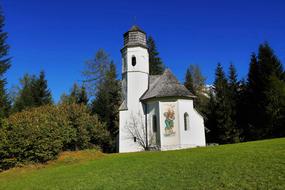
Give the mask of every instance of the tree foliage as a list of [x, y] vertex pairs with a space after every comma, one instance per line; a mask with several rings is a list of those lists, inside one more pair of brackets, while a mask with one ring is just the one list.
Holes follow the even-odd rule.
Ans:
[[204, 114], [205, 114], [207, 108], [207, 104], [209, 100], [208, 93], [209, 92], [205, 91], [205, 78], [202, 74], [200, 69], [198, 65], [194, 65], [192, 64], [188, 67], [190, 68], [187, 68], [185, 77], [184, 86], [192, 93], [197, 97], [194, 100], [194, 107], [198, 110]]
[[105, 74], [105, 77], [101, 84], [98, 85], [98, 89], [96, 95], [96, 97], [92, 103], [92, 104], [91, 108], [93, 113], [98, 115], [100, 120], [106, 122], [108, 130], [112, 136], [112, 138], [115, 142], [115, 139], [118, 133], [119, 126], [118, 122], [119, 118], [119, 111], [118, 113], [121, 98], [120, 91], [120, 87], [121, 88], [118, 80], [117, 79], [116, 66], [112, 63], [110, 63], [109, 67]]
[[96, 53], [94, 58], [87, 61], [86, 60], [84, 72], [82, 72], [84, 79], [84, 84], [85, 84], [87, 88], [87, 92], [88, 92], [90, 96], [95, 97], [97, 89], [99, 89], [98, 86], [103, 82], [107, 71], [111, 62], [111, 61], [108, 54], [103, 49], [99, 49]]
[[185, 76], [184, 86], [194, 95], [195, 95], [194, 85], [193, 82], [193, 78], [189, 68], [187, 68]]
[[83, 85], [81, 86], [79, 86], [75, 83], [71, 89], [70, 92], [70, 94], [65, 94], [65, 93], [61, 95], [60, 99], [60, 103], [67, 104], [74, 104], [74, 103], [78, 104], [82, 104], [87, 105], [89, 101], [89, 100], [86, 89]]
[[41, 71], [39, 77], [38, 77], [34, 75], [25, 74], [23, 78], [21, 79], [20, 80], [20, 87], [18, 87], [18, 89], [13, 106], [13, 112], [16, 112], [21, 111], [27, 108], [34, 107], [38, 107], [43, 105], [52, 104], [52, 96], [50, 91], [48, 87], [47, 80], [45, 79], [45, 75], [44, 71]]
[[[284, 130], [281, 125], [285, 126], [284, 119], [284, 111], [285, 106], [284, 101], [284, 90], [285, 78], [283, 66], [267, 42], [259, 46], [258, 57], [253, 54], [251, 59], [246, 88], [245, 97], [246, 104], [244, 112], [245, 113], [244, 117], [247, 119], [246, 123], [243, 127], [245, 132], [246, 140], [251, 140], [283, 136], [285, 135]], [[249, 118], [246, 114], [250, 114]]]
[[121, 99], [121, 87], [118, 79], [117, 78], [117, 73], [115, 64], [110, 59], [107, 53], [101, 48], [96, 54], [94, 60], [88, 61], [86, 67], [85, 71], [83, 73], [85, 77], [84, 84], [89, 87], [89, 93], [94, 97], [91, 101], [91, 107], [92, 113], [98, 115], [100, 121], [105, 122], [110, 133], [113, 142], [111, 147], [109, 147], [109, 151], [115, 151], [115, 140], [118, 133], [119, 113], [118, 111]]
[[209, 104], [209, 112], [208, 119], [211, 119], [206, 123], [210, 124], [207, 126], [210, 130], [210, 138], [213, 142], [225, 144], [223, 143], [231, 143], [239, 141], [239, 136], [235, 122], [234, 107], [235, 103], [233, 98], [232, 100], [232, 90], [230, 90], [229, 86], [233, 86], [236, 77], [234, 68], [232, 65], [230, 68], [230, 76], [229, 83], [221, 65], [222, 64], [218, 64], [216, 69], [214, 85], [215, 90], [215, 94], [211, 94]]
[[45, 79], [45, 75], [44, 71], [41, 71], [39, 77], [35, 80], [32, 83], [32, 93], [34, 100], [35, 107], [36, 106], [40, 106], [50, 104], [52, 103], [52, 96], [50, 91], [48, 87], [47, 80]]
[[0, 141], [1, 153], [0, 158], [0, 169], [4, 169], [29, 162], [42, 163], [52, 159], [55, 159], [61, 151], [68, 150], [79, 150], [87, 148], [98, 147], [104, 148], [110, 141], [109, 134], [106, 129], [105, 124], [100, 122], [97, 117], [91, 115], [86, 106], [83, 105], [73, 104], [68, 105], [64, 104], [59, 106], [48, 105], [29, 109], [14, 114], [2, 121], [3, 125], [0, 129], [1, 138]]
[[218, 65], [216, 72], [216, 79], [214, 84], [215, 88], [214, 93], [211, 97], [208, 107], [206, 125], [211, 131], [208, 135], [211, 142], [228, 143], [237, 142], [241, 140], [244, 141], [261, 139], [279, 137], [285, 136], [285, 132], [284, 128], [285, 124], [285, 96], [284, 89], [285, 85], [284, 70], [281, 63], [267, 42], [260, 45], [257, 56], [253, 53], [251, 57], [247, 81], [238, 81], [236, 71], [233, 65], [230, 65], [228, 80], [225, 76], [220, 65]]
[[9, 45], [6, 43], [8, 35], [7, 32], [4, 31], [4, 21], [5, 19], [2, 11], [0, 6], [0, 118], [3, 118], [8, 116], [10, 110], [11, 104], [10, 100], [5, 87], [6, 83], [6, 79], [5, 79], [4, 75], [6, 72], [10, 67], [11, 66], [10, 61], [11, 60], [8, 56], [9, 49]]
[[147, 39], [147, 43], [149, 55], [149, 71], [150, 75], [161, 75], [164, 71], [165, 67], [160, 57], [159, 56], [159, 51], [158, 53], [157, 48], [154, 40], [150, 35]]

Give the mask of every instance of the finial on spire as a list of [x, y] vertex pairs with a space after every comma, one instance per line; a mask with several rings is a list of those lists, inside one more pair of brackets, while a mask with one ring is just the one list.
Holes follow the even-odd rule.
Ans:
[[137, 17], [135, 15], [133, 18], [133, 25], [137, 25]]

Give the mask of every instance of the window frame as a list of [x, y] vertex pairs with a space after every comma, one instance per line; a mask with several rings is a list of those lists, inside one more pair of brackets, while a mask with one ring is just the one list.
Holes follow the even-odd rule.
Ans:
[[133, 67], [136, 66], [137, 62], [136, 57], [134, 56], [132, 56], [131, 61], [131, 63]]
[[184, 131], [189, 131], [190, 129], [190, 124], [189, 115], [186, 111], [184, 114]]
[[158, 126], [157, 123], [157, 119], [156, 115], [152, 115], [152, 129], [153, 133], [157, 133]]

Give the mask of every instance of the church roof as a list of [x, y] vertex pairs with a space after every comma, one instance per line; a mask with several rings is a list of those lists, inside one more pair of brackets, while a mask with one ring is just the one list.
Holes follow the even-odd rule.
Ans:
[[149, 87], [147, 91], [145, 92], [141, 98], [142, 101], [155, 98], [170, 97], [190, 98], [194, 98], [195, 97], [184, 85], [180, 84], [176, 77], [175, 77], [169, 69], [166, 69], [164, 73], [161, 75], [150, 75], [149, 82]]
[[121, 104], [119, 108], [119, 111], [123, 110], [127, 110], [128, 108], [127, 109], [127, 104], [125, 100], [121, 103]]
[[141, 29], [140, 28], [140, 27], [136, 25], [133, 25], [128, 32], [132, 32], [139, 31], [143, 33], [146, 33]]

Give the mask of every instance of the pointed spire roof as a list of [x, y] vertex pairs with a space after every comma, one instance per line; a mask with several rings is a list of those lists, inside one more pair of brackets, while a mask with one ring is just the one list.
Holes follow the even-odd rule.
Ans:
[[139, 26], [135, 25], [133, 25], [128, 32], [132, 32], [139, 31], [143, 33], [145, 33]]
[[164, 73], [162, 75], [158, 76], [150, 76], [149, 84], [149, 88], [141, 98], [142, 102], [149, 99], [167, 97], [172, 97], [187, 98], [187, 99], [196, 97], [184, 86], [185, 85], [180, 84], [176, 77], [175, 77], [169, 69], [166, 69]]

